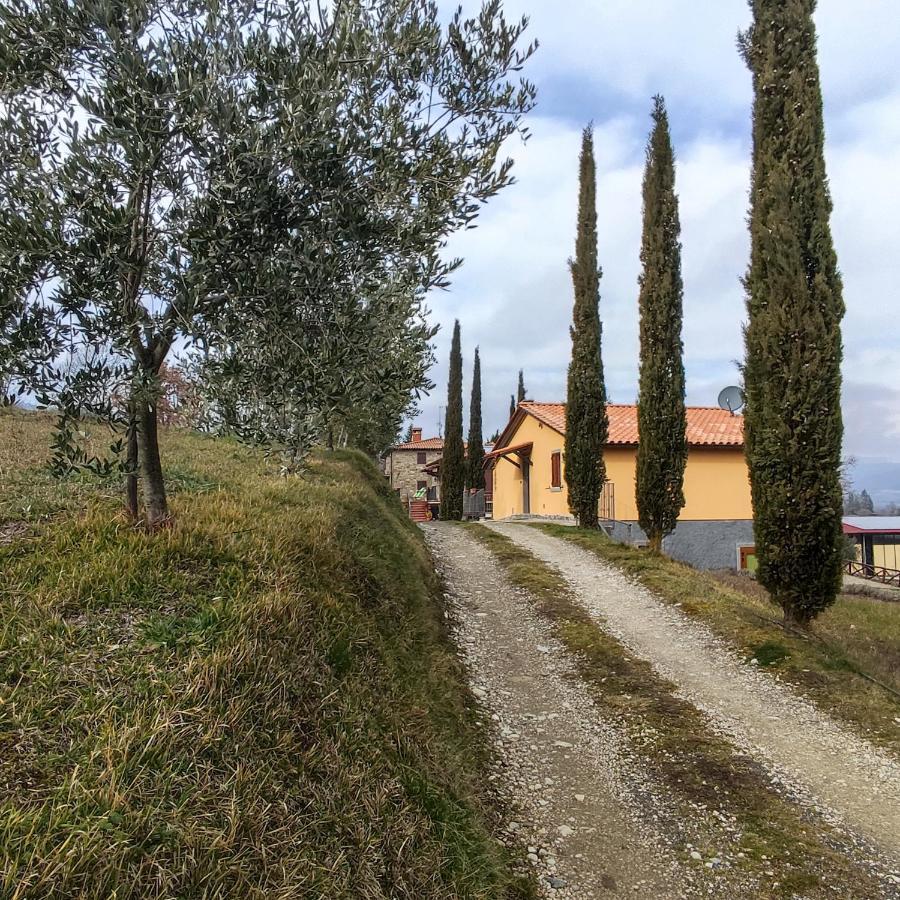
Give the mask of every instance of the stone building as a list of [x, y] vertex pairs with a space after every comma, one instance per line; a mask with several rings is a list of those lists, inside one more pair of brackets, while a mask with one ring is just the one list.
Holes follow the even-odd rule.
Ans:
[[439, 479], [433, 474], [426, 471], [426, 467], [440, 459], [443, 453], [444, 440], [436, 437], [423, 439], [421, 428], [413, 427], [411, 441], [394, 445], [388, 450], [383, 459], [384, 473], [389, 481], [391, 488], [399, 494], [401, 501], [406, 502], [421, 488], [426, 488], [427, 498], [431, 503], [439, 502]]

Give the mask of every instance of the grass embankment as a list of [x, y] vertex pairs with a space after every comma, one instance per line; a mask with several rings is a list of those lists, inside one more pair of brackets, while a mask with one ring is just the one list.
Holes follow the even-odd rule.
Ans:
[[771, 603], [764, 589], [751, 578], [735, 574], [702, 572], [670, 559], [611, 541], [602, 533], [551, 525], [540, 525], [550, 534], [572, 541], [635, 578], [666, 602], [677, 605], [687, 614], [705, 622], [717, 634], [727, 639], [748, 659], [754, 659], [794, 685], [824, 709], [848, 723], [871, 741], [900, 752], [900, 605], [851, 594], [841, 594], [835, 604], [815, 620], [808, 635], [781, 627], [780, 610]]
[[[33, 467], [43, 450], [21, 455], [15, 473], [7, 455], [0, 484], [6, 518], [31, 519], [31, 532], [0, 545], [2, 632], [0, 641], [0, 896], [15, 898], [510, 898], [530, 895], [530, 886], [517, 880], [505, 851], [494, 838], [495, 809], [484, 791], [487, 745], [477, 726], [464, 674], [445, 632], [439, 591], [424, 544], [368, 460], [349, 452], [315, 456], [305, 479], [274, 478], [261, 456], [233, 444], [187, 434], [166, 435], [164, 451], [174, 487], [172, 527], [153, 536], [123, 523], [109, 485], [97, 490], [86, 481], [65, 492]], [[41, 420], [3, 413], [0, 419], [0, 446], [14, 421], [23, 443], [45, 428]], [[36, 522], [37, 510], [58, 512], [50, 521]]]
[[706, 718], [692, 704], [676, 695], [674, 685], [657, 675], [648, 662], [635, 658], [624, 645], [600, 628], [579, 603], [560, 574], [503, 535], [481, 526], [468, 526], [469, 533], [486, 545], [501, 563], [512, 581], [535, 597], [540, 613], [551, 622], [558, 637], [573, 654], [579, 674], [590, 690], [599, 710], [626, 728], [632, 747], [668, 791], [672, 802], [683, 805], [681, 814], [689, 819], [696, 804], [735, 819], [741, 833], [734, 847], [708, 847], [705, 856], [719, 855], [739, 869], [747, 870], [760, 878], [760, 897], [794, 897], [797, 893], [862, 898], [881, 895], [866, 870], [855, 867], [844, 854], [829, 847], [831, 830], [824, 822], [810, 823], [772, 789], [763, 767], [712, 731]]

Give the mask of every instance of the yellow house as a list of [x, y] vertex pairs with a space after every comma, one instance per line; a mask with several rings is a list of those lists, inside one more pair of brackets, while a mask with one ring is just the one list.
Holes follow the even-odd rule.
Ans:
[[[745, 568], [752, 563], [753, 546], [752, 509], [747, 468], [743, 451], [743, 419], [719, 408], [692, 408], [687, 409], [687, 439], [689, 449], [684, 481], [685, 504], [675, 531], [664, 541], [664, 550], [670, 555], [703, 568]], [[521, 403], [486, 460], [492, 475], [494, 519], [516, 516], [569, 517], [564, 460], [565, 404], [526, 402]], [[647, 539], [639, 527], [635, 496], [635, 477], [638, 436], [637, 407], [630, 405], [608, 404], [609, 436], [604, 452], [608, 480], [600, 501], [600, 517], [615, 538], [639, 544]]]

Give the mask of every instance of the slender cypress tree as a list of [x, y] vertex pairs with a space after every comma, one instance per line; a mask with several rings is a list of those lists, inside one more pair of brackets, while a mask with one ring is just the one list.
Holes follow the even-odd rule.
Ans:
[[570, 509], [581, 527], [596, 527], [598, 523], [598, 503], [605, 479], [603, 448], [609, 433], [601, 352], [601, 325], [599, 315], [599, 282], [601, 275], [597, 258], [596, 174], [593, 149], [592, 126], [584, 130], [580, 162], [580, 186], [578, 220], [575, 258], [570, 263], [574, 289], [573, 325], [571, 329], [572, 356], [568, 371], [565, 448], [565, 471]]
[[515, 396], [511, 394], [510, 399], [510, 405], [509, 410], [510, 420], [515, 413], [517, 406]]
[[482, 429], [481, 390], [481, 375], [479, 351], [477, 346], [475, 350], [470, 408], [467, 456], [467, 471], [466, 486], [471, 489], [482, 490], [485, 486], [485, 481], [483, 468], [484, 456], [484, 445]]
[[643, 230], [641, 256], [643, 270], [640, 279], [640, 374], [638, 412], [639, 439], [636, 475], [636, 497], [640, 525], [649, 539], [651, 550], [661, 551], [663, 537], [673, 531], [684, 503], [683, 480], [687, 454], [682, 328], [683, 285], [681, 271], [680, 221], [675, 186], [674, 156], [664, 99], [656, 96], [652, 115], [654, 126], [648, 143], [643, 188]]
[[526, 400], [526, 390], [524, 380], [524, 374], [522, 369], [520, 369], [518, 377], [517, 396], [517, 402], [520, 403]]
[[460, 326], [457, 319], [454, 326], [451, 348], [448, 387], [448, 396], [445, 423], [444, 447], [441, 465], [441, 518], [447, 520], [461, 520], [463, 510], [463, 496], [465, 484], [465, 451], [462, 435], [462, 360], [460, 338]]
[[741, 47], [752, 74], [755, 96], [753, 115], [753, 167], [750, 222], [752, 250], [745, 286], [749, 316], [745, 334], [746, 450], [752, 493], [759, 580], [782, 609], [786, 621], [803, 627], [834, 601], [841, 581], [841, 450], [843, 430], [840, 402], [842, 350], [840, 324], [844, 311], [841, 282], [830, 229], [831, 206], [824, 156], [824, 126], [813, 17], [816, 0], [752, 0], [753, 25], [741, 38]]

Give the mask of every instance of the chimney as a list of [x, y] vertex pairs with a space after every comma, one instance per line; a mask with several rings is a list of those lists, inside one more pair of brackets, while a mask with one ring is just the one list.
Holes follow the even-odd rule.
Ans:
[[418, 442], [422, 440], [422, 427], [412, 427], [412, 442]]

